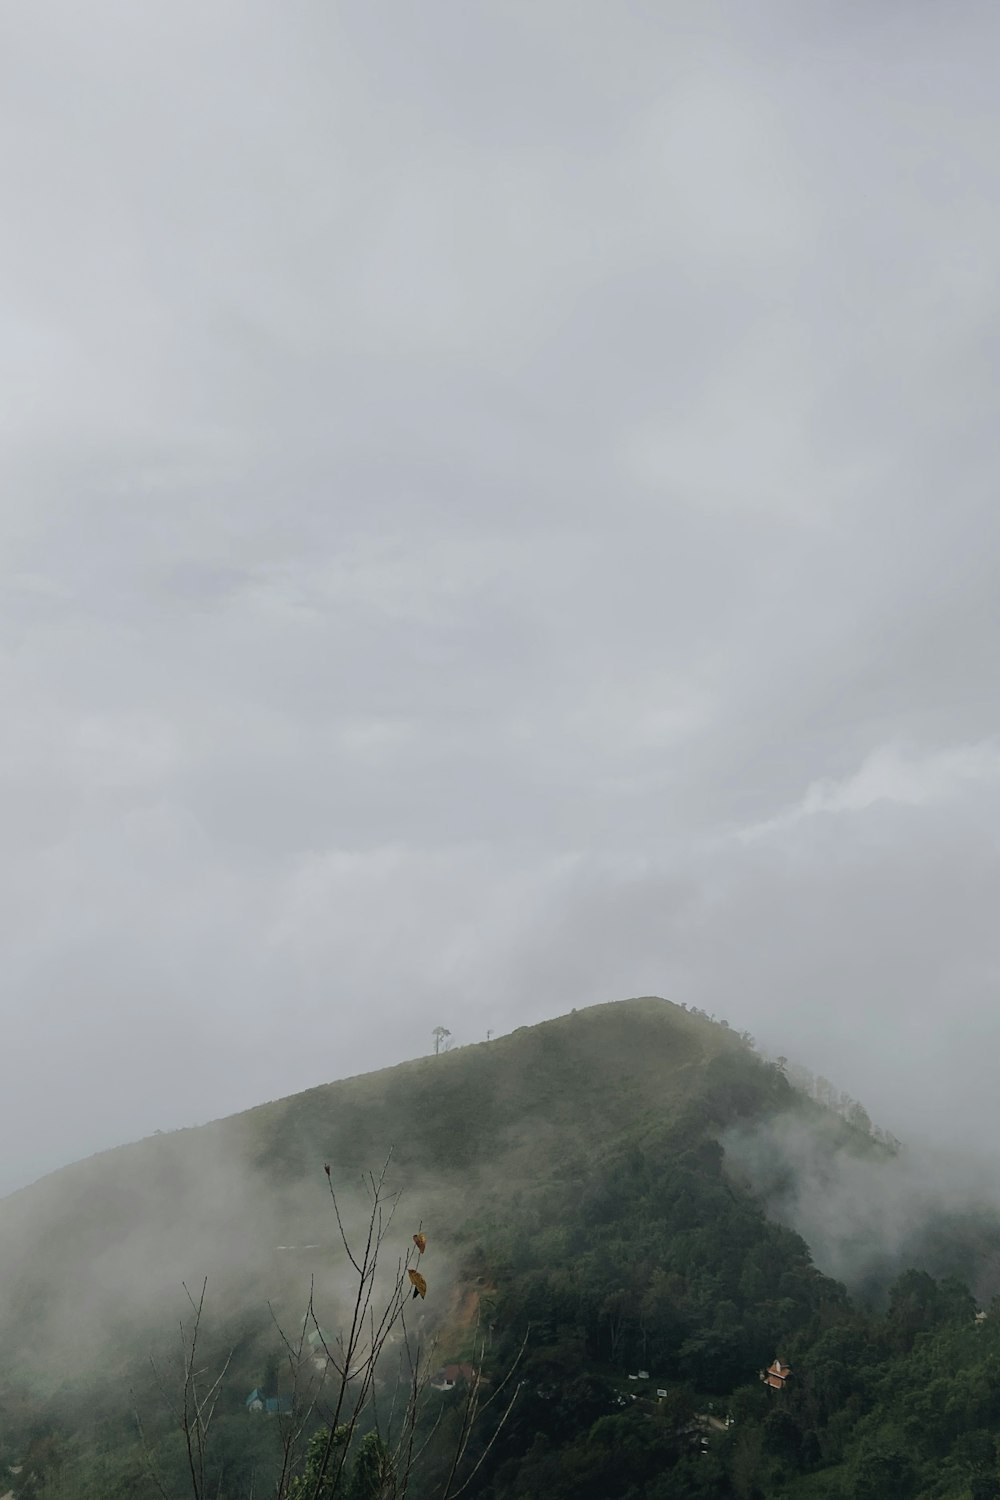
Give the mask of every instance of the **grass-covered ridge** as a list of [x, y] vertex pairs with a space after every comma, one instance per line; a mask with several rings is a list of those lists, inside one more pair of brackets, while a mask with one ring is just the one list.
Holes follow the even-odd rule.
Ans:
[[[220, 1500], [247, 1500], [252, 1471], [262, 1494], [273, 1441], [243, 1407], [248, 1389], [275, 1382], [279, 1360], [267, 1302], [290, 1319], [313, 1276], [324, 1321], [338, 1318], [344, 1272], [325, 1194], [324, 1162], [343, 1185], [392, 1153], [392, 1181], [403, 1190], [401, 1234], [422, 1223], [429, 1236], [427, 1317], [441, 1335], [443, 1356], [466, 1361], [477, 1306], [493, 1331], [491, 1361], [501, 1371], [528, 1332], [518, 1407], [469, 1492], [499, 1500], [570, 1497], [860, 1495], [883, 1459], [907, 1494], [985, 1495], [994, 1327], [973, 1327], [968, 1293], [924, 1279], [900, 1284], [887, 1307], [856, 1307], [842, 1286], [818, 1272], [802, 1239], [771, 1219], [740, 1165], [727, 1162], [725, 1141], [780, 1139], [779, 1122], [821, 1123], [816, 1148], [888, 1156], [884, 1147], [798, 1093], [784, 1073], [723, 1024], [656, 998], [593, 1007], [483, 1043], [323, 1086], [203, 1127], [152, 1138], [64, 1169], [0, 1205], [5, 1373], [0, 1459], [29, 1458], [14, 1494], [145, 1499], [149, 1489], [131, 1423], [129, 1388], [156, 1408], [143, 1363], [175, 1327], [180, 1283], [210, 1275], [212, 1319], [206, 1352], [236, 1351], [220, 1410]], [[971, 1409], [911, 1433], [896, 1410], [894, 1391], [913, 1392], [920, 1349], [935, 1368], [958, 1358], [968, 1369], [955, 1386]], [[971, 1463], [956, 1430], [974, 1421], [977, 1490], [918, 1488]], [[778, 1354], [792, 1363], [796, 1379], [786, 1392], [765, 1392], [757, 1371]], [[171, 1461], [166, 1416], [153, 1414], [151, 1429]], [[410, 1495], [433, 1500], [434, 1463]], [[736, 1425], [705, 1424], [711, 1404]]]
[[308, 1090], [204, 1126], [155, 1136], [67, 1167], [0, 1202], [0, 1251], [8, 1278], [27, 1277], [33, 1301], [47, 1284], [66, 1286], [131, 1258], [166, 1278], [205, 1255], [212, 1266], [257, 1259], [268, 1243], [303, 1243], [328, 1231], [324, 1205], [314, 1189], [321, 1163], [330, 1161], [343, 1182], [384, 1159], [390, 1150], [410, 1198], [468, 1204], [481, 1189], [492, 1196], [506, 1185], [517, 1191], [602, 1150], [643, 1119], [665, 1121], [709, 1087], [707, 1069], [713, 1058], [743, 1050], [736, 1037], [662, 1000], [638, 1000], [595, 1007], [496, 1039]]

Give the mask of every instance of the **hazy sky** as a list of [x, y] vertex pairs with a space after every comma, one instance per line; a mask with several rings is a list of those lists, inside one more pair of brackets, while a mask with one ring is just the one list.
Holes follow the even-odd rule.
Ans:
[[437, 1022], [462, 1042], [598, 1001], [651, 991], [703, 1006], [836, 1079], [890, 1128], [963, 1138], [999, 1129], [1000, 955], [1000, 384], [1000, 12], [989, 4], [492, 3], [46, 3], [10, 0], [0, 16], [2, 634], [0, 644], [4, 1040], [0, 1096], [5, 1187], [88, 1151], [426, 1051]]

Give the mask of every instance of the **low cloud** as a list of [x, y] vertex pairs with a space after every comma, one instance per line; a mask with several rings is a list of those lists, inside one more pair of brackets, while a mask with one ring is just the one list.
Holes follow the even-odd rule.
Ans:
[[1000, 1261], [995, 1228], [1000, 1197], [1000, 1175], [987, 1155], [903, 1147], [898, 1155], [861, 1152], [831, 1118], [792, 1112], [754, 1130], [739, 1129], [729, 1132], [724, 1141], [728, 1169], [737, 1180], [746, 1181], [763, 1199], [770, 1213], [803, 1236], [818, 1267], [856, 1292], [880, 1294], [901, 1271], [916, 1263], [936, 1273], [965, 1275], [984, 1304], [1000, 1290]]
[[64, 0], [52, 10], [14, 4], [5, 16], [0, 151], [12, 209], [0, 253], [3, 382], [0, 934], [7, 1020], [0, 1123], [9, 1146], [0, 1188], [127, 1138], [199, 1120], [429, 1049], [432, 1026], [448, 1024], [458, 1042], [629, 993], [659, 992], [715, 1012], [839, 1080], [899, 1134], [970, 1144], [996, 1131], [997, 636], [995, 348], [1000, 244], [996, 12], [971, 9], [960, 27], [933, 9], [768, 7], [723, 15], [703, 6], [427, 9], [164, 9], [155, 24], [123, 4], [106, 32]]

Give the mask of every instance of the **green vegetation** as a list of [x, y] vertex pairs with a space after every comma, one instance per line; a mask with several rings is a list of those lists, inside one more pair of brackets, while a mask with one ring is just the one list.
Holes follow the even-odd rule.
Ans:
[[[874, 1138], [864, 1109], [795, 1089], [784, 1064], [769, 1064], [727, 1026], [656, 999], [603, 1007], [277, 1102], [205, 1128], [156, 1138], [68, 1169], [0, 1205], [0, 1245], [6, 1294], [0, 1461], [23, 1466], [10, 1480], [17, 1500], [125, 1500], [158, 1494], [133, 1417], [134, 1398], [167, 1495], [185, 1495], [184, 1445], [167, 1408], [165, 1347], [181, 1278], [210, 1276], [203, 1350], [206, 1369], [229, 1367], [221, 1386], [205, 1474], [221, 1500], [275, 1493], [285, 1418], [251, 1414], [245, 1398], [255, 1388], [285, 1400], [283, 1351], [267, 1307], [292, 1328], [313, 1277], [320, 1325], [341, 1328], [346, 1318], [343, 1254], [324, 1194], [323, 1162], [346, 1182], [393, 1150], [394, 1185], [403, 1190], [402, 1248], [420, 1223], [428, 1233], [427, 1300], [411, 1314], [425, 1348], [436, 1338], [436, 1362], [471, 1361], [483, 1369], [485, 1397], [516, 1363], [517, 1401], [498, 1433], [487, 1422], [468, 1428], [467, 1382], [423, 1390], [415, 1435], [425, 1455], [408, 1493], [416, 1500], [445, 1494], [456, 1439], [463, 1443], [465, 1495], [483, 1500], [663, 1500], [691, 1496], [741, 1500], [1000, 1499], [1000, 1303], [978, 1322], [971, 1292], [949, 1270], [972, 1276], [997, 1254], [1000, 1236], [991, 1217], [924, 1228], [932, 1259], [902, 1271], [889, 1255], [884, 1275], [868, 1274], [862, 1301], [816, 1269], [804, 1241], [770, 1217], [742, 1173], [727, 1169], [725, 1141], [794, 1118], [826, 1148], [890, 1162], [898, 1143]], [[336, 1495], [392, 1495], [392, 1456], [371, 1414], [352, 1429]], [[319, 1405], [297, 1458], [292, 1496], [320, 1498], [318, 1460], [330, 1445]], [[778, 1356], [792, 1367], [783, 1389], [764, 1386], [759, 1372]], [[150, 1348], [159, 1359], [160, 1385], [147, 1367]], [[362, 1210], [345, 1199], [349, 1226]]]

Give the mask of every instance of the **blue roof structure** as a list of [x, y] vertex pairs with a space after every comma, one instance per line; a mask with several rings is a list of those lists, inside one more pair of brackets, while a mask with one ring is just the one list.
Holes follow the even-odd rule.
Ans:
[[245, 1404], [248, 1410], [252, 1409], [258, 1402], [261, 1409], [269, 1415], [279, 1415], [291, 1413], [293, 1403], [289, 1397], [266, 1397], [259, 1388], [254, 1388], [246, 1399]]

